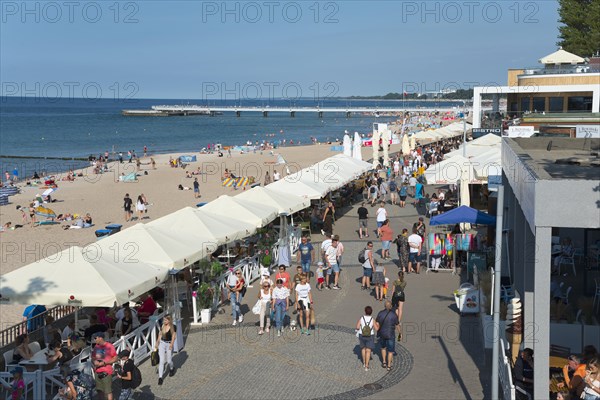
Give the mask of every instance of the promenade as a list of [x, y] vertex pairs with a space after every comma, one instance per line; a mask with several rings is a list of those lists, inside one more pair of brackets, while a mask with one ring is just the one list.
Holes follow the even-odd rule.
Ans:
[[[459, 316], [452, 293], [460, 284], [462, 278], [445, 272], [407, 275], [406, 299], [403, 317], [403, 340], [396, 345], [397, 356], [390, 372], [382, 368], [378, 345], [374, 354], [370, 371], [364, 372], [354, 328], [366, 305], [372, 305], [376, 314], [384, 305], [367, 292], [360, 289], [362, 269], [357, 260], [358, 252], [365, 247], [367, 239], [358, 240], [356, 206], [342, 210], [333, 231], [339, 235], [345, 248], [340, 279], [341, 290], [312, 290], [317, 319], [317, 328], [308, 336], [287, 329], [282, 337], [277, 337], [274, 329], [268, 334], [258, 336], [258, 317], [250, 311], [257, 298], [258, 283], [249, 289], [243, 301], [244, 322], [235, 327], [231, 325], [230, 306], [226, 305], [223, 312], [219, 314], [206, 326], [186, 328], [186, 346], [173, 358], [177, 373], [172, 377], [166, 377], [162, 386], [158, 386], [156, 370], [147, 360], [140, 366], [143, 382], [134, 399], [348, 399], [357, 398], [382, 399], [480, 399], [489, 397], [490, 363], [485, 364], [482, 340], [476, 316]], [[403, 209], [396, 206], [386, 205], [395, 234], [411, 225], [419, 218], [415, 208], [410, 205]], [[397, 274], [397, 254], [393, 245], [392, 260], [386, 263], [386, 276], [393, 281]], [[370, 239], [374, 238], [375, 221], [373, 208], [367, 207], [370, 211]], [[317, 249], [323, 237], [319, 234], [312, 234], [312, 243]], [[375, 248], [380, 254], [381, 243], [375, 238]]]

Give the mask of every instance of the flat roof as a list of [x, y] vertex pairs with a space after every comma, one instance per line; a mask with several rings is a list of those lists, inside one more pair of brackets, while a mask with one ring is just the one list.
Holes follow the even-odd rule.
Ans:
[[591, 180], [600, 181], [600, 139], [567, 138], [553, 137], [533, 137], [531, 138], [505, 138], [505, 144], [511, 147], [519, 157], [540, 180]]

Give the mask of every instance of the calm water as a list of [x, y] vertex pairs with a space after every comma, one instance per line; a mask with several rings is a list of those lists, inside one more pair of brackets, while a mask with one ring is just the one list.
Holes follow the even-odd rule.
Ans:
[[[122, 109], [149, 109], [152, 105], [175, 104], [207, 104], [197, 100], [184, 101], [152, 99], [128, 100], [111, 100], [61, 99], [57, 101], [50, 101], [33, 98], [12, 98], [0, 97], [0, 155], [39, 157], [86, 157], [93, 154], [134, 149], [139, 156], [146, 145], [151, 153], [184, 152], [197, 152], [211, 142], [226, 145], [244, 144], [248, 141], [281, 140], [308, 143], [312, 135], [321, 141], [341, 139], [345, 130], [367, 133], [371, 131], [373, 122], [389, 122], [392, 118], [355, 115], [348, 119], [342, 114], [325, 114], [321, 119], [315, 114], [298, 113], [294, 119], [285, 113], [272, 113], [265, 119], [258, 113], [243, 113], [239, 119], [230, 114], [212, 117], [204, 116], [172, 117], [126, 117], [121, 115]], [[0, 158], [0, 171], [11, 171], [18, 166], [21, 176], [37, 171], [60, 172], [72, 168], [86, 167], [87, 162], [73, 161]], [[427, 102], [329, 100], [319, 103], [321, 107], [416, 107], [459, 106], [463, 103], [433, 103]], [[268, 104], [273, 107], [290, 105], [289, 100], [272, 100], [267, 103], [262, 101], [245, 101], [242, 106], [262, 106]], [[297, 106], [317, 106], [313, 100], [299, 100], [293, 103]], [[210, 102], [215, 105], [234, 106], [234, 101]]]

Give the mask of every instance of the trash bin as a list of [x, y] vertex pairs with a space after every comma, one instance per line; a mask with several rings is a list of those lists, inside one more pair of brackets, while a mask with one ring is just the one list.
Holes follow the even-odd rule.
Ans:
[[474, 313], [479, 313], [480, 304], [479, 299], [479, 289], [475, 288], [472, 284], [468, 283], [463, 283], [454, 293], [457, 308], [461, 314]]

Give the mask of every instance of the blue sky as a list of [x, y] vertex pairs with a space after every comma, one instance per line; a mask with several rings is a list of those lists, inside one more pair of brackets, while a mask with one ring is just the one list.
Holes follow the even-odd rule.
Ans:
[[21, 2], [3, 1], [0, 37], [0, 74], [3, 95], [134, 97], [143, 98], [205, 99], [269, 97], [375, 95], [395, 91], [424, 92], [446, 87], [464, 87], [506, 82], [507, 69], [537, 65], [537, 59], [556, 50], [558, 10], [558, 1], [521, 2], [343, 1], [236, 2], [232, 1], [144, 1], [73, 2], [71, 7], [62, 2]]

